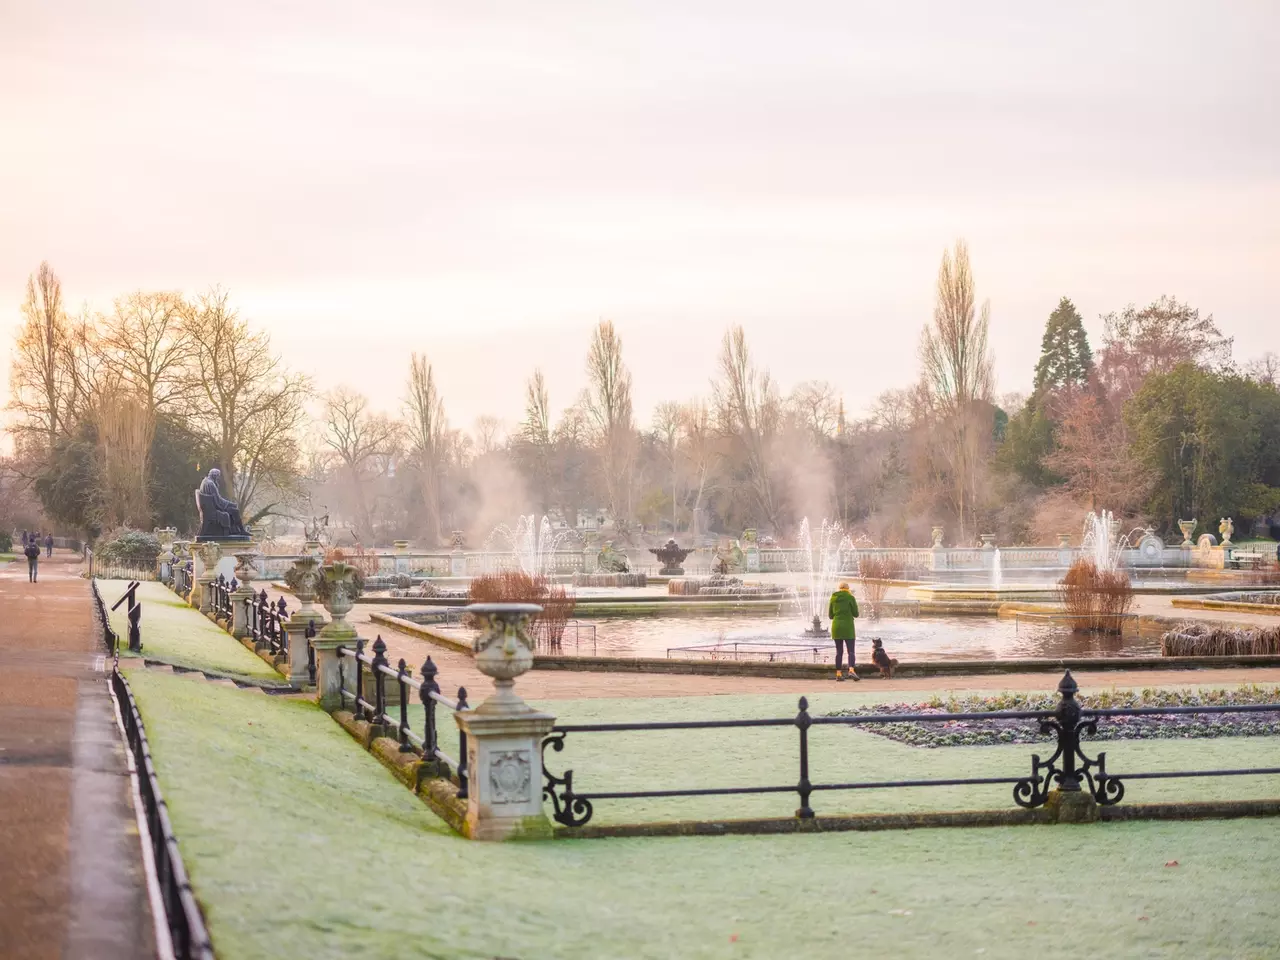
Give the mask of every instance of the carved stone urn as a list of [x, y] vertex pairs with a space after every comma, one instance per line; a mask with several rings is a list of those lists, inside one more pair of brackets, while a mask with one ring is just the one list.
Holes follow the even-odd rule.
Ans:
[[1197, 519], [1179, 520], [1177, 524], [1179, 529], [1183, 536], [1183, 542], [1179, 545], [1185, 548], [1190, 548], [1194, 546], [1191, 537], [1197, 524]]
[[530, 620], [543, 610], [536, 604], [495, 604], [473, 604], [464, 609], [477, 620], [478, 633], [473, 645], [475, 664], [478, 670], [494, 680], [495, 694], [478, 709], [489, 712], [509, 712], [528, 708], [514, 692], [514, 679], [532, 668], [534, 656], [534, 642], [529, 633]]
[[1231, 517], [1220, 519], [1219, 530], [1221, 537], [1221, 545], [1225, 547], [1232, 544], [1231, 538], [1234, 531], [1234, 524]]
[[309, 554], [303, 554], [293, 562], [292, 567], [297, 573], [296, 579], [298, 584], [295, 593], [301, 605], [297, 615], [304, 619], [310, 619], [315, 615], [314, 604], [320, 558]]
[[345, 622], [345, 616], [352, 608], [353, 602], [349, 595], [350, 587], [356, 571], [355, 567], [342, 561], [338, 561], [324, 566], [324, 575], [330, 586], [324, 605], [332, 620], [322, 632], [326, 637], [349, 636], [354, 637], [355, 629]]
[[934, 526], [931, 528], [932, 548], [939, 549], [943, 547], [944, 528], [941, 526]]

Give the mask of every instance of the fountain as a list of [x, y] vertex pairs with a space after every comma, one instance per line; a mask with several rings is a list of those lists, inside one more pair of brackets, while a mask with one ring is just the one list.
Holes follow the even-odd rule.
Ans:
[[661, 548], [649, 548], [649, 552], [662, 562], [662, 566], [659, 572], [660, 576], [682, 576], [685, 571], [681, 565], [688, 555], [694, 551], [690, 549], [681, 548], [672, 536]]
[[1108, 509], [1098, 512], [1090, 512], [1085, 519], [1082, 541], [1083, 558], [1091, 560], [1100, 571], [1111, 571], [1119, 568], [1123, 551], [1131, 546], [1131, 535], [1117, 536], [1119, 523]]
[[999, 548], [996, 547], [993, 554], [991, 576], [991, 583], [992, 589], [998, 591], [1002, 589], [1003, 583], [1003, 576], [1001, 554]]
[[485, 541], [485, 549], [489, 550], [494, 539], [504, 541], [518, 568], [523, 572], [532, 576], [548, 576], [555, 573], [555, 554], [565, 540], [575, 535], [573, 531], [554, 533], [549, 519], [545, 514], [539, 523], [535, 514], [521, 515], [513, 528], [505, 524], [498, 524]]
[[822, 520], [816, 547], [813, 539], [809, 520], [806, 516], [801, 521], [798, 538], [807, 569], [798, 572], [805, 573], [807, 580], [808, 613], [812, 625], [804, 631], [808, 636], [825, 636], [826, 632], [822, 627], [822, 618], [828, 596], [840, 571], [840, 558], [842, 553], [853, 549], [853, 541], [844, 535], [839, 522]]

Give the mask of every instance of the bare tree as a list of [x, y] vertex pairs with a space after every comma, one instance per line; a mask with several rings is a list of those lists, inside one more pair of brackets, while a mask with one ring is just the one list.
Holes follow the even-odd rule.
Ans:
[[684, 422], [684, 409], [681, 404], [673, 402], [663, 402], [655, 408], [653, 419], [653, 432], [658, 447], [666, 461], [670, 472], [672, 535], [678, 531], [678, 509], [679, 493], [678, 486], [679, 445]]
[[808, 381], [797, 385], [792, 391], [788, 399], [789, 411], [801, 429], [813, 440], [820, 441], [834, 437], [840, 421], [841, 402], [834, 387], [825, 381]]
[[770, 453], [781, 419], [781, 406], [776, 387], [768, 372], [757, 368], [752, 359], [742, 326], [732, 326], [724, 335], [719, 359], [720, 377], [712, 383], [716, 405], [718, 426], [723, 436], [731, 440], [742, 463], [755, 505], [763, 519], [776, 530], [779, 526], [779, 510], [770, 469]]
[[398, 447], [398, 426], [383, 415], [369, 411], [367, 397], [345, 387], [338, 387], [325, 397], [324, 408], [325, 430], [322, 441], [337, 457], [343, 472], [350, 483], [358, 517], [357, 540], [372, 543], [375, 536], [374, 523], [367, 490], [370, 484], [377, 476], [385, 474], [390, 459]]
[[1280, 355], [1272, 351], [1266, 351], [1258, 358], [1246, 365], [1245, 372], [1249, 378], [1260, 384], [1274, 388], [1280, 387]]
[[601, 321], [594, 331], [587, 362], [588, 386], [583, 406], [591, 421], [595, 442], [600, 454], [609, 509], [615, 518], [631, 514], [630, 498], [632, 489], [629, 476], [634, 455], [635, 442], [631, 393], [632, 383], [631, 376], [622, 359], [622, 342], [611, 321]]
[[1104, 335], [1099, 367], [1102, 378], [1110, 390], [1123, 401], [1134, 395], [1149, 374], [1168, 372], [1184, 362], [1209, 367], [1222, 367], [1230, 362], [1232, 340], [1222, 335], [1211, 315], [1201, 316], [1199, 310], [1166, 295], [1141, 310], [1131, 304], [1122, 311], [1104, 316]]
[[20, 416], [15, 429], [26, 439], [40, 444], [46, 452], [51, 450], [58, 437], [67, 431], [66, 409], [69, 387], [66, 365], [68, 334], [60, 280], [47, 262], [42, 262], [36, 272], [28, 277], [26, 296], [21, 308], [23, 320], [15, 345], [10, 377], [11, 397], [10, 409]]
[[994, 385], [994, 361], [988, 345], [989, 302], [984, 302], [979, 313], [976, 309], [975, 287], [966, 243], [959, 239], [952, 252], [944, 251], [938, 276], [933, 323], [922, 332], [920, 351], [924, 381], [946, 437], [946, 449], [951, 465], [955, 501], [962, 542], [966, 532], [966, 522], [974, 504], [981, 439], [980, 404], [990, 401]]
[[717, 456], [717, 439], [710, 409], [705, 401], [698, 399], [684, 405], [682, 409], [682, 430], [684, 437], [683, 450], [689, 464], [694, 496], [691, 511], [691, 530], [695, 539], [703, 532], [700, 527], [701, 515], [710, 484], [710, 480]]
[[484, 456], [500, 449], [502, 443], [503, 429], [503, 423], [501, 419], [490, 415], [482, 415], [476, 419], [474, 431], [475, 443], [475, 455]]
[[304, 405], [309, 389], [309, 379], [286, 371], [277, 355], [272, 354], [267, 334], [253, 331], [229, 304], [228, 293], [216, 287], [184, 306], [183, 321], [192, 346], [189, 389], [193, 398], [191, 414], [217, 451], [225, 485], [239, 503], [246, 522], [254, 522], [278, 510], [284, 501], [297, 492], [299, 451], [297, 434], [305, 419]]
[[435, 383], [433, 368], [425, 355], [412, 354], [407, 396], [405, 400], [406, 426], [411, 455], [419, 472], [421, 494], [427, 515], [427, 537], [431, 543], [439, 543], [443, 534], [442, 524], [440, 486], [453, 439], [450, 435], [443, 400]]
[[190, 398], [193, 390], [189, 369], [195, 347], [191, 327], [183, 322], [184, 306], [181, 295], [174, 292], [151, 292], [137, 291], [116, 299], [113, 313], [106, 319], [101, 338], [102, 349], [107, 352], [112, 363], [143, 399], [151, 415]]

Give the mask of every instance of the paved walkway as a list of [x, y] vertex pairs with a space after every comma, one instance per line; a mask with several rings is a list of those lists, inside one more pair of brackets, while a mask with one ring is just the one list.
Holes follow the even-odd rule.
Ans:
[[[757, 678], [669, 674], [601, 673], [534, 670], [519, 679], [520, 694], [527, 699], [572, 699], [606, 697], [671, 697], [746, 694], [811, 694], [820, 689], [852, 692], [966, 690], [1054, 690], [1060, 676], [1047, 673], [997, 674], [881, 680], [868, 678], [856, 683], [830, 680]], [[429, 654], [438, 668], [442, 692], [451, 697], [459, 685], [467, 687], [472, 703], [489, 693], [492, 683], [475, 669], [472, 657], [369, 620], [374, 611], [394, 613], [402, 608], [357, 603], [347, 618], [365, 639], [381, 635], [388, 647], [387, 655], [393, 665], [402, 656], [415, 671]], [[1246, 683], [1280, 683], [1280, 668], [1247, 668], [1243, 669], [1107, 671], [1073, 673], [1084, 690], [1118, 687], [1185, 687], [1200, 684], [1231, 687]], [[860, 660], [870, 653], [859, 650]], [[297, 601], [290, 596], [288, 601], [292, 607]]]
[[29, 584], [24, 560], [0, 567], [0, 957], [111, 960], [155, 955], [138, 834], [123, 746], [112, 711], [88, 582], [78, 577], [79, 555], [56, 552], [54, 558], [40, 561], [39, 583]]

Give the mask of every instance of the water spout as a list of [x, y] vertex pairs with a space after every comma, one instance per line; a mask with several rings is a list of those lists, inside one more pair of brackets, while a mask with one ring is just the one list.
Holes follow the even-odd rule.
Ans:
[[997, 546], [994, 551], [992, 560], [991, 579], [991, 585], [993, 589], [999, 590], [1002, 586], [1002, 563], [1000, 550]]

